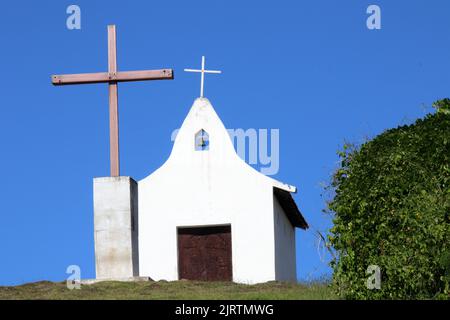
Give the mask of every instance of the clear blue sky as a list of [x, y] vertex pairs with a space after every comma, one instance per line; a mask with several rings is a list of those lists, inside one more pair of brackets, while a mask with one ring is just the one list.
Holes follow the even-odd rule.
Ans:
[[[199, 90], [199, 76], [183, 72], [183, 68], [199, 68], [201, 55], [207, 55], [207, 67], [223, 70], [223, 75], [207, 76], [205, 93], [228, 128], [280, 128], [280, 171], [274, 178], [297, 186], [299, 191], [295, 198], [312, 229], [297, 232], [298, 279], [311, 279], [332, 272], [319, 258], [315, 246], [315, 230], [325, 231], [331, 225], [330, 218], [322, 213], [325, 203], [321, 184], [328, 181], [337, 164], [336, 152], [345, 140], [358, 143], [391, 127], [410, 122], [428, 112], [433, 101], [450, 95], [450, 1], [387, 1], [383, 0], [323, 1], [91, 1], [19, 1], [2, 2], [0, 24], [0, 167], [2, 171], [0, 189], [0, 286], [40, 280], [64, 280], [66, 267], [71, 264], [79, 264], [83, 278], [95, 277], [93, 228], [92, 178], [109, 174], [107, 85], [53, 87], [50, 83], [50, 74], [105, 71], [107, 67], [106, 25], [117, 24], [119, 70], [171, 67], [175, 69], [175, 81], [128, 83], [119, 85], [120, 129], [122, 174], [142, 179], [160, 166], [168, 158], [172, 145], [169, 134], [182, 123]], [[82, 30], [66, 29], [66, 7], [72, 3], [80, 6], [82, 11]], [[368, 30], [366, 26], [366, 10], [369, 4], [378, 4], [382, 11], [382, 30]]]

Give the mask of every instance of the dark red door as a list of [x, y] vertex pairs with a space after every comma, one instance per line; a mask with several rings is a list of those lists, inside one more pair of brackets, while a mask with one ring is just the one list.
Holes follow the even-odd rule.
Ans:
[[231, 226], [215, 226], [212, 227], [178, 228], [178, 255], [179, 279], [183, 279], [209, 281], [232, 281]]

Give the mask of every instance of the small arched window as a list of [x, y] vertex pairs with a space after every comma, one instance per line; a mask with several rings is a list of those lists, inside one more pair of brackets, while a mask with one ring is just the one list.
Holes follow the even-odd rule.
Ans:
[[200, 129], [195, 135], [195, 150], [198, 151], [202, 151], [209, 150], [209, 135], [204, 129]]

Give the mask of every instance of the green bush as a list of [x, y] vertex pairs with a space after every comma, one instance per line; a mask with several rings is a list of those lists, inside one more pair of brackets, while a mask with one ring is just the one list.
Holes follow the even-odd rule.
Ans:
[[[410, 125], [388, 130], [357, 148], [346, 144], [343, 151], [338, 153], [341, 159], [340, 168], [334, 173], [331, 185], [334, 191], [334, 197], [328, 204], [328, 210], [332, 212], [334, 224], [327, 239], [338, 255], [330, 264], [334, 270], [333, 282], [338, 294], [342, 297], [352, 299], [396, 299], [449, 298], [450, 262], [450, 248], [449, 244], [450, 218], [450, 99], [445, 99], [432, 104], [438, 111]], [[381, 288], [369, 290], [366, 284], [369, 276], [366, 272], [369, 265], [378, 265], [381, 270]]]

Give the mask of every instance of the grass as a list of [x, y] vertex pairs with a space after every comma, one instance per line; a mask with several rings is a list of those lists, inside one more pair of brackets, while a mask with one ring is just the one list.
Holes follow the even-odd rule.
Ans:
[[213, 282], [179, 281], [169, 282], [165, 281], [151, 282], [103, 282], [90, 285], [82, 285], [81, 289], [68, 290], [65, 282], [55, 282], [43, 281], [18, 286], [0, 287], [0, 299], [46, 299], [83, 300], [106, 299], [110, 300], [147, 299], [182, 299], [245, 300], [250, 299], [261, 300], [265, 299], [286, 300], [319, 300], [338, 299], [327, 283], [296, 284], [275, 282], [253, 285], [246, 285], [227, 282]]

